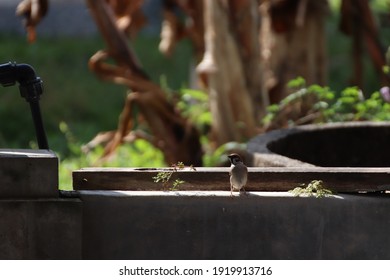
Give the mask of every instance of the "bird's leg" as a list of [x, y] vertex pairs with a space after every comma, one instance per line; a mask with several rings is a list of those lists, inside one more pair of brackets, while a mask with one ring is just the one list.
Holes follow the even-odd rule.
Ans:
[[245, 186], [242, 187], [242, 188], [244, 195], [248, 196], [246, 195], [248, 195], [245, 189]]

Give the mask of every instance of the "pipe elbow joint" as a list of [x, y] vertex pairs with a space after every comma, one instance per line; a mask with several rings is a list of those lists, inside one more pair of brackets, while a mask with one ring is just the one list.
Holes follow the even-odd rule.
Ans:
[[0, 83], [4, 86], [8, 86], [15, 85], [16, 81], [19, 83], [19, 89], [22, 97], [23, 97], [29, 102], [34, 101], [38, 101], [43, 91], [43, 84], [41, 78], [37, 77], [35, 71], [31, 65], [25, 64], [17, 64], [14, 62], [8, 62], [10, 63], [0, 64]]
[[30, 65], [26, 64], [14, 64], [16, 80], [18, 81], [20, 85], [28, 84], [32, 82], [35, 82], [37, 78], [35, 71]]

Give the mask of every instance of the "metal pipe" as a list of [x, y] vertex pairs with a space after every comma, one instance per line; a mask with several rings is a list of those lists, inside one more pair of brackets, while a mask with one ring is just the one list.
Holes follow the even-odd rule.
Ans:
[[50, 148], [49, 147], [42, 119], [41, 114], [39, 103], [38, 101], [34, 102], [35, 101], [30, 101], [32, 102], [29, 102], [33, 120], [34, 125], [36, 133], [36, 136], [38, 144], [39, 149], [44, 149], [48, 150]]
[[38, 145], [40, 149], [49, 149], [46, 134], [44, 128], [39, 105], [40, 96], [43, 92], [43, 83], [41, 79], [37, 77], [35, 71], [30, 65], [26, 64], [17, 64], [13, 62], [8, 62], [10, 63], [0, 64], [0, 83], [5, 87], [14, 85], [17, 81], [19, 84], [19, 90], [21, 95], [30, 105], [30, 107], [34, 124]]

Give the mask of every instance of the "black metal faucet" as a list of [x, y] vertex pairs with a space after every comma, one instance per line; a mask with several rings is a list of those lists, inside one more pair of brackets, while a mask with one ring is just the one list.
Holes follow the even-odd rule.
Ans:
[[0, 84], [5, 87], [12, 86], [19, 82], [19, 90], [21, 95], [30, 105], [30, 107], [34, 124], [39, 149], [49, 149], [45, 131], [44, 128], [39, 104], [40, 96], [43, 92], [43, 83], [41, 79], [37, 77], [35, 71], [30, 65], [26, 64], [17, 64], [13, 62], [8, 62], [10, 63], [0, 64]]

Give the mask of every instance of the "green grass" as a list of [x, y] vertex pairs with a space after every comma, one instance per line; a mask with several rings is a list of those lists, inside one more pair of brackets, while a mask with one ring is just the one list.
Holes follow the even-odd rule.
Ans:
[[[52, 148], [62, 153], [66, 147], [63, 142], [64, 138], [59, 132], [58, 123], [65, 121], [78, 139], [82, 142], [87, 141], [99, 131], [110, 130], [116, 128], [119, 113], [122, 109], [127, 88], [103, 82], [97, 79], [95, 75], [89, 71], [87, 64], [90, 57], [96, 51], [104, 47], [100, 39], [63, 38], [55, 39], [39, 38], [35, 44], [29, 46], [24, 39], [12, 36], [0, 36], [0, 62], [15, 61], [19, 63], [27, 63], [33, 66], [39, 76], [43, 79], [45, 90], [41, 100], [41, 105], [45, 123]], [[34, 138], [34, 134], [28, 104], [21, 98], [17, 87], [10, 87], [3, 90], [0, 96], [0, 117], [9, 121], [2, 123], [0, 129], [0, 146], [15, 147], [29, 147], [29, 141]], [[170, 85], [177, 88], [187, 81], [190, 47], [185, 45], [178, 51], [179, 55], [171, 65], [168, 60], [157, 53], [158, 38], [144, 38], [136, 42], [136, 50], [147, 72], [151, 74], [152, 78], [158, 83], [161, 75], [165, 75]]]
[[[98, 132], [116, 129], [119, 115], [122, 109], [126, 95], [127, 88], [98, 80], [94, 74], [89, 71], [87, 64], [90, 57], [98, 50], [104, 48], [103, 42], [98, 38], [38, 38], [37, 42], [31, 45], [27, 44], [24, 37], [0, 34], [0, 63], [11, 61], [31, 64], [44, 82], [44, 91], [40, 104], [45, 126], [49, 141], [50, 148], [57, 153], [61, 160], [60, 181], [60, 187], [70, 188], [70, 170], [93, 165], [101, 152], [101, 149], [87, 156], [80, 154], [79, 147], [93, 138]], [[28, 103], [21, 97], [17, 86], [0, 89], [0, 124], [0, 148], [36, 148], [35, 134]], [[157, 52], [158, 38], [147, 38], [143, 37], [136, 41], [134, 47], [145, 69], [158, 84], [162, 76], [172, 88], [179, 88], [187, 83], [191, 50], [189, 45], [185, 42], [178, 46], [177, 55], [170, 61]], [[161, 153], [144, 143], [140, 142], [130, 147], [126, 146], [120, 149], [120, 157], [110, 162], [111, 166], [160, 166], [164, 164]], [[60, 124], [66, 124], [66, 131], [61, 131]], [[146, 156], [149, 151], [153, 152], [151, 156]]]
[[[33, 45], [26, 44], [25, 39], [16, 37], [2, 36], [0, 39], [1, 43], [0, 54], [0, 61], [15, 61], [19, 63], [27, 63], [33, 66], [44, 83], [44, 91], [41, 101], [42, 113], [52, 149], [64, 153], [66, 149], [65, 139], [59, 132], [59, 123], [65, 121], [74, 131], [81, 141], [85, 141], [98, 131], [112, 128], [116, 123], [117, 117], [113, 113], [121, 109], [123, 102], [125, 90], [121, 87], [99, 81], [87, 68], [88, 59], [102, 44], [98, 39], [78, 40], [64, 38], [58, 39], [49, 39], [41, 38]], [[1, 117], [10, 121], [2, 124], [1, 131], [2, 137], [6, 142], [0, 144], [10, 146], [28, 147], [30, 139], [35, 139], [28, 105], [20, 96], [17, 87], [11, 87], [1, 91]]]

